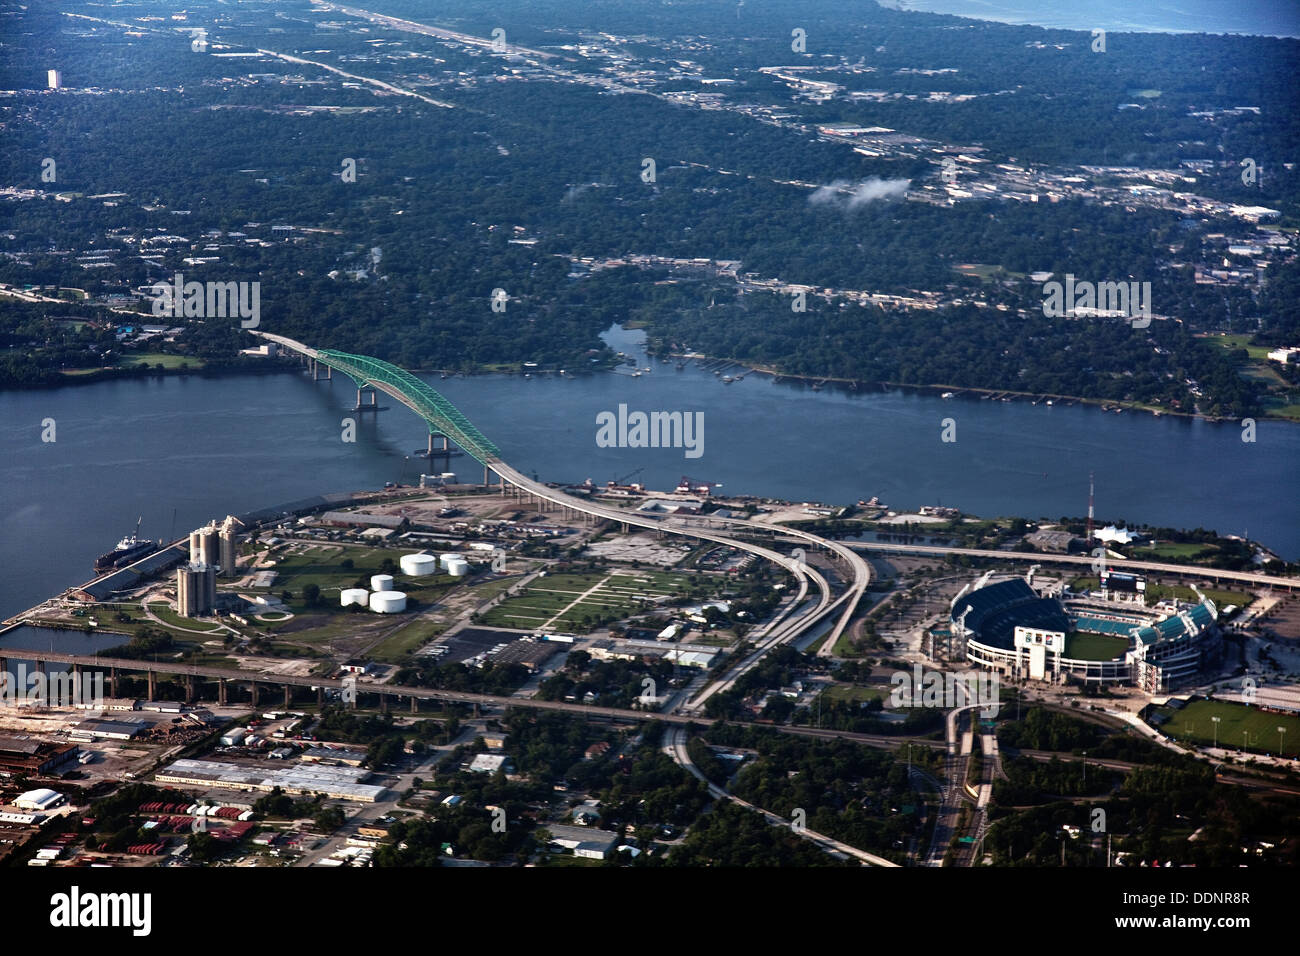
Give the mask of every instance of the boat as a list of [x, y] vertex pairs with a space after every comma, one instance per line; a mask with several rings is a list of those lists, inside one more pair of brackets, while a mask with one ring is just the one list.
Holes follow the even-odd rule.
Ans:
[[950, 391], [941, 394], [941, 399], [950, 399], [954, 397], [955, 393]]
[[722, 377], [722, 382], [725, 384], [731, 384], [735, 380], [732, 376], [728, 375]]
[[135, 532], [121, 539], [113, 550], [98, 557], [95, 562], [94, 569], [97, 574], [105, 573], [125, 566], [158, 550], [159, 544], [153, 540], [137, 538], [142, 517], [138, 520]]

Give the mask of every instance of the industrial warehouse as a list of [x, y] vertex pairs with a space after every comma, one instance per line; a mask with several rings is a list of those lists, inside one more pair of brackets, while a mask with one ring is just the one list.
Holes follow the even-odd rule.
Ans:
[[222, 761], [179, 759], [156, 775], [157, 782], [248, 791], [270, 792], [278, 788], [285, 793], [302, 795], [322, 793], [331, 798], [364, 803], [381, 801], [388, 792], [386, 787], [364, 784], [372, 776], [369, 770], [352, 767], [315, 763], [280, 769], [254, 768]]
[[1145, 581], [1136, 575], [1103, 574], [1099, 594], [1074, 595], [1064, 589], [1057, 595], [1040, 595], [1026, 578], [1017, 577], [988, 584], [991, 574], [984, 575], [974, 586], [963, 588], [951, 604], [952, 636], [965, 641], [967, 660], [1014, 678], [1063, 684], [1071, 681], [1096, 685], [1130, 685], [1152, 696], [1191, 682], [1203, 668], [1219, 659], [1221, 652], [1218, 624], [1219, 611], [1208, 597], [1196, 602], [1164, 601], [1149, 610], [1145, 604]]

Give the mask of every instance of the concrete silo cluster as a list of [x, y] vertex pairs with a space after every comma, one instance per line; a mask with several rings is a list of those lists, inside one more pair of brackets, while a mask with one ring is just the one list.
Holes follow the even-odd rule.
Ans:
[[177, 613], [184, 617], [192, 617], [213, 612], [216, 604], [215, 578], [218, 574], [226, 579], [236, 577], [238, 558], [238, 528], [243, 524], [233, 516], [228, 516], [219, 525], [214, 521], [189, 533], [189, 560], [177, 569]]

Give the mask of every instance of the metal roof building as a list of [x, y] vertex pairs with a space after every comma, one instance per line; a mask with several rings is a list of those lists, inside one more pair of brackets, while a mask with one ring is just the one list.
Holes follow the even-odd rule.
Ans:
[[315, 764], [269, 769], [239, 765], [220, 761], [179, 759], [155, 775], [158, 782], [186, 784], [268, 792], [278, 787], [290, 794], [324, 793], [327, 797], [366, 803], [378, 802], [388, 792], [387, 788], [362, 783], [372, 775], [365, 769]]

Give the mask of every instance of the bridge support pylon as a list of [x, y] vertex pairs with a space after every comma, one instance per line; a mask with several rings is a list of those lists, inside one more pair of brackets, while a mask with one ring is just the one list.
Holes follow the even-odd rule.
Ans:
[[[378, 404], [377, 390], [373, 386], [365, 385], [359, 385], [357, 388], [357, 394], [356, 405], [352, 411], [355, 412], [364, 412], [377, 413], [382, 410]], [[362, 399], [368, 394], [371, 400], [367, 403]]]
[[[430, 429], [427, 440], [427, 447], [424, 457], [431, 474], [451, 471], [451, 451], [448, 436], [440, 432]], [[441, 469], [437, 466], [441, 463]]]

